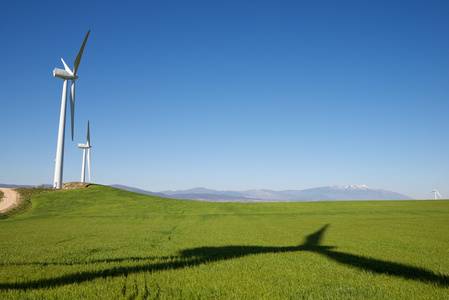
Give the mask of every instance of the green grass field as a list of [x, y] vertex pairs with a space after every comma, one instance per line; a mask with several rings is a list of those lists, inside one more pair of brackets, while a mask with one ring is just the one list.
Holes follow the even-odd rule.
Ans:
[[166, 199], [137, 194], [102, 186], [93, 185], [85, 189], [47, 193], [33, 196], [31, 206], [27, 211], [0, 221], [0, 298], [6, 299], [212, 299], [449, 299], [449, 201], [373, 201], [273, 203], [213, 203]]

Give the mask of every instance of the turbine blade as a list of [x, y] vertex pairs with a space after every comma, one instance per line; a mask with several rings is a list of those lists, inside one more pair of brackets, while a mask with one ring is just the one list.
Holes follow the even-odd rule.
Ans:
[[88, 124], [87, 137], [87, 143], [90, 147], [90, 131], [89, 122], [88, 120]]
[[73, 76], [73, 73], [67, 65], [63, 59], [62, 57], [61, 59], [62, 61], [65, 69], [69, 74]]
[[86, 43], [89, 35], [90, 34], [90, 30], [88, 31], [83, 43], [77, 56], [74, 62], [74, 69], [73, 73], [76, 75], [78, 67], [79, 67], [80, 62], [84, 49]]
[[71, 91], [70, 96], [71, 114], [71, 134], [72, 140], [73, 142], [74, 134], [74, 119], [75, 101], [75, 82], [76, 81], [72, 80]]

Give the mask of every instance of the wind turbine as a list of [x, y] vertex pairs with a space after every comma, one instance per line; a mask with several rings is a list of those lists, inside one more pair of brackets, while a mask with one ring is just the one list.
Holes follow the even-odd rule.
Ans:
[[72, 80], [70, 96], [71, 116], [71, 132], [72, 140], [73, 142], [74, 126], [74, 116], [75, 94], [75, 81], [78, 77], [77, 72], [83, 52], [86, 43], [90, 32], [89, 29], [79, 52], [74, 62], [73, 73], [62, 58], [61, 59], [64, 66], [65, 70], [55, 68], [53, 71], [53, 76], [64, 79], [62, 95], [60, 116], [57, 147], [55, 165], [54, 183], [53, 187], [61, 190], [62, 184], [63, 170], [64, 148], [65, 130], [66, 108], [67, 96], [68, 80]]
[[436, 187], [431, 193], [434, 193], [435, 199], [436, 200], [437, 200], [439, 196], [440, 199], [442, 199], [442, 197], [440, 193], [439, 194], [437, 187], [438, 187], [438, 183]]
[[83, 158], [82, 165], [81, 182], [85, 182], [85, 178], [86, 154], [86, 148], [87, 150], [87, 156], [88, 174], [89, 182], [91, 182], [90, 171], [91, 167], [90, 166], [91, 159], [90, 152], [90, 148], [92, 147], [90, 144], [90, 133], [89, 122], [88, 120], [87, 133], [87, 143], [85, 144], [79, 143], [78, 146], [79, 148], [83, 149]]

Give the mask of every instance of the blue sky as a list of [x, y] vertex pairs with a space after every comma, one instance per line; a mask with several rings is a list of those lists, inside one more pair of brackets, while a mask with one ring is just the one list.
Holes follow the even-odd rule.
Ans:
[[63, 79], [52, 77], [53, 67], [62, 68], [61, 56], [71, 67], [87, 31], [91, 29], [78, 72], [76, 91], [75, 138], [73, 143], [66, 134], [64, 182], [80, 180], [82, 153], [76, 143], [85, 142], [88, 119], [91, 125], [92, 161], [92, 181], [101, 184], [123, 184], [153, 191], [185, 189], [200, 186], [218, 190], [275, 189], [303, 189], [329, 185], [365, 184], [371, 187], [396, 191], [417, 199], [432, 198], [431, 190], [437, 185], [443, 197], [449, 197], [449, 142], [447, 137], [449, 100], [449, 1], [312, 1], [88, 1], [1, 1], [0, 6], [0, 25], [2, 66], [0, 70], [1, 131], [0, 164], [0, 183], [31, 184], [52, 183]]

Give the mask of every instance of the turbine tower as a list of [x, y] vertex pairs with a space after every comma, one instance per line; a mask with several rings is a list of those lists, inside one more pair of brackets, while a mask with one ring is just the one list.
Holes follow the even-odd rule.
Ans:
[[90, 168], [91, 163], [90, 148], [92, 147], [90, 143], [90, 133], [89, 122], [88, 120], [87, 133], [87, 143], [85, 144], [79, 143], [78, 146], [79, 148], [83, 149], [82, 171], [81, 176], [81, 182], [85, 182], [86, 153], [86, 148], [87, 150], [87, 160], [88, 172], [89, 184], [91, 181], [90, 172], [91, 166]]
[[75, 81], [78, 77], [77, 72], [83, 52], [86, 43], [90, 32], [89, 29], [79, 52], [74, 62], [73, 73], [62, 58], [61, 59], [64, 66], [65, 70], [55, 68], [53, 71], [53, 76], [64, 79], [62, 95], [60, 116], [57, 147], [55, 165], [54, 183], [53, 187], [59, 189], [62, 187], [63, 170], [64, 148], [65, 130], [66, 108], [67, 96], [68, 80], [72, 80], [70, 96], [71, 116], [71, 132], [72, 140], [73, 142], [74, 126], [74, 116], [75, 94]]
[[439, 194], [437, 187], [438, 187], [438, 183], [436, 187], [431, 193], [434, 193], [434, 197], [435, 195], [434, 199], [437, 200], [439, 196], [439, 199], [442, 199], [442, 197], [440, 193]]

